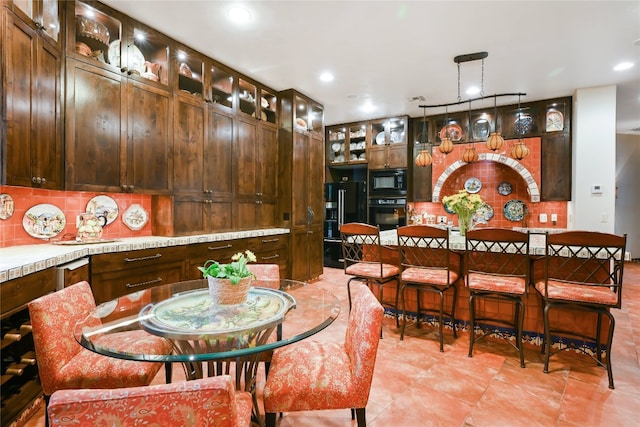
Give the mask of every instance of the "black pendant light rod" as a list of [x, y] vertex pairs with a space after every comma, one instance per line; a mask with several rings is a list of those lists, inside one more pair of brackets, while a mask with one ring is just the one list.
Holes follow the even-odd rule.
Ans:
[[455, 102], [439, 104], [427, 105], [419, 105], [418, 108], [432, 108], [445, 107], [464, 104], [468, 102], [473, 102], [481, 100], [486, 99], [494, 98], [494, 100], [499, 97], [514, 96], [526, 96], [526, 93], [517, 92], [519, 93], [505, 93], [483, 96]]

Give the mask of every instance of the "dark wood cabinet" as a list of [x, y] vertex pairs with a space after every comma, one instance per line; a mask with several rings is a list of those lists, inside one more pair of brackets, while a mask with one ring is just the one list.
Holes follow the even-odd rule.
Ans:
[[2, 43], [3, 107], [4, 111], [2, 137], [5, 147], [6, 161], [3, 160], [4, 184], [52, 189], [63, 189], [63, 151], [61, 101], [61, 58], [59, 50], [41, 35], [41, 31], [35, 30], [7, 8], [2, 8]]
[[566, 201], [571, 200], [572, 168], [572, 150], [570, 138], [568, 134], [560, 132], [544, 134], [541, 140], [541, 201]]
[[61, 51], [62, 39], [60, 30], [62, 2], [58, 0], [10, 0], [5, 2], [7, 8], [11, 9], [22, 21], [26, 23], [33, 29], [37, 31], [39, 35], [55, 46], [57, 51]]
[[433, 146], [429, 141], [429, 124], [428, 119], [421, 118], [412, 120], [410, 128], [411, 129], [409, 141], [409, 149], [412, 154], [408, 162], [409, 184], [408, 191], [409, 201], [414, 202], [430, 202], [432, 198], [432, 166], [420, 166], [416, 165], [415, 160], [419, 153], [424, 150], [428, 151], [431, 155], [433, 152]]
[[292, 89], [280, 93], [281, 104], [279, 137], [280, 153], [280, 175], [282, 183], [289, 183], [281, 191], [280, 215], [291, 230], [290, 255], [290, 278], [298, 280], [306, 280], [321, 276], [323, 269], [323, 193], [325, 148], [324, 141], [323, 111], [320, 104]]
[[0, 287], [0, 314], [1, 338], [0, 349], [2, 357], [0, 384], [2, 392], [0, 415], [2, 427], [10, 425], [17, 419], [21, 412], [39, 397], [42, 393], [35, 356], [34, 348], [27, 305], [29, 301], [51, 292], [55, 291], [55, 269], [51, 268], [40, 271], [2, 283]]
[[408, 126], [408, 117], [404, 117], [389, 118], [371, 121], [369, 125], [371, 128], [371, 143], [367, 154], [368, 160], [368, 168], [371, 170], [393, 168], [391, 169], [407, 168], [407, 148]]
[[236, 120], [236, 136], [233, 149], [234, 167], [234, 206], [233, 229], [266, 228], [276, 226], [276, 211], [278, 199], [278, 149], [277, 128], [271, 123], [238, 116]]

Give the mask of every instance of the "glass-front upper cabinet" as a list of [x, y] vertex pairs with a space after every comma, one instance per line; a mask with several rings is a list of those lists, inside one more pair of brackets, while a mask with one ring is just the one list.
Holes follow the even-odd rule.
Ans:
[[[127, 52], [121, 58], [121, 68], [129, 74], [145, 79], [145, 81], [153, 81], [165, 86], [169, 85], [170, 57], [170, 42], [168, 38], [160, 33], [136, 21], [131, 20], [129, 23], [125, 46], [120, 46], [122, 53]], [[118, 42], [112, 42], [113, 46]]]
[[265, 88], [260, 88], [260, 112], [261, 110], [260, 120], [270, 123], [276, 124], [277, 120], [277, 110], [278, 98], [276, 94], [272, 91]]
[[274, 91], [258, 85], [246, 79], [240, 78], [239, 83], [238, 97], [239, 101], [238, 111], [248, 115], [266, 123], [277, 124], [277, 110], [278, 98]]
[[327, 129], [327, 162], [330, 164], [335, 164], [344, 163], [346, 160], [347, 151], [346, 144], [346, 137], [347, 127], [332, 127]]
[[82, 60], [109, 65], [119, 69], [123, 66], [122, 55], [123, 50], [120, 42], [123, 36], [123, 25], [126, 18], [98, 4], [92, 5], [77, 1], [71, 14], [67, 14], [68, 42], [67, 47], [68, 53]]
[[60, 31], [61, 15], [61, 3], [57, 0], [13, 0], [14, 11], [18, 10], [24, 14], [28, 19], [32, 21], [34, 27], [38, 29], [51, 40], [54, 44], [59, 46], [61, 41]]
[[184, 46], [178, 46], [175, 55], [177, 62], [177, 66], [178, 72], [173, 74], [177, 77], [177, 83], [176, 88], [179, 94], [192, 95], [192, 96], [204, 99], [204, 82], [205, 58], [198, 53]]
[[347, 150], [347, 156], [346, 160], [350, 163], [366, 163], [367, 159], [366, 155], [366, 151], [368, 143], [367, 134], [367, 125], [364, 123], [358, 123], [348, 127], [347, 135], [348, 139], [346, 146]]
[[321, 105], [314, 102], [310, 102], [309, 128], [311, 132], [321, 135], [324, 134], [324, 109]]
[[210, 80], [209, 97], [207, 100], [212, 103], [229, 109], [233, 109], [234, 89], [235, 91], [236, 78], [232, 71], [218, 64], [214, 63], [208, 67], [211, 74]]
[[295, 128], [320, 135], [324, 135], [324, 111], [322, 106], [308, 98], [296, 94], [294, 98], [295, 112]]
[[239, 111], [252, 117], [256, 117], [256, 107], [257, 89], [256, 85], [252, 83], [247, 80], [240, 78], [239, 81], [239, 89], [238, 93], [239, 105]]
[[395, 144], [407, 144], [407, 130], [408, 120], [405, 116], [400, 118], [392, 118], [372, 121], [371, 126], [371, 146]]

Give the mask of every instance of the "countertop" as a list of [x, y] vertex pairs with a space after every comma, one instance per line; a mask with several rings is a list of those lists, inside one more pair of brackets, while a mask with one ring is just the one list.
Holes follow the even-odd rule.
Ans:
[[271, 229], [247, 230], [242, 231], [175, 237], [150, 236], [119, 239], [102, 243], [82, 244], [58, 244], [52, 243], [16, 246], [5, 248], [0, 248], [0, 283], [30, 274], [45, 269], [62, 265], [90, 255], [166, 247], [245, 238], [283, 234], [289, 234], [289, 229]]

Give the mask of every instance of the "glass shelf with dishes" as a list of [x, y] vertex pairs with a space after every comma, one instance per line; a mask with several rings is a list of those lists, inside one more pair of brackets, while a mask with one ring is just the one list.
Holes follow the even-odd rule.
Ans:
[[366, 122], [360, 122], [347, 125], [335, 126], [327, 128], [327, 162], [329, 166], [354, 165], [367, 165], [368, 131], [368, 126]]
[[232, 71], [223, 66], [214, 63], [208, 67], [211, 76], [210, 80], [209, 97], [207, 101], [212, 103], [229, 109], [233, 109], [233, 96], [237, 79]]
[[178, 65], [177, 81], [177, 88], [180, 94], [191, 95], [202, 99], [204, 95], [204, 85], [203, 80], [205, 61], [204, 57], [198, 53], [189, 49], [184, 46], [176, 46], [176, 56]]
[[239, 85], [238, 96], [239, 102], [238, 107], [238, 111], [264, 122], [273, 124], [277, 124], [277, 109], [278, 99], [275, 92], [247, 79], [239, 78]]
[[127, 52], [125, 57], [126, 61], [125, 67], [128, 74], [144, 80], [146, 82], [150, 81], [158, 83], [164, 86], [169, 86], [170, 44], [170, 40], [165, 36], [141, 23], [130, 20], [129, 30], [126, 37], [127, 43], [125, 48]]
[[67, 20], [68, 24], [68, 53], [78, 59], [96, 64], [108, 64], [120, 70], [121, 66], [122, 49], [119, 43], [123, 36], [123, 27], [126, 17], [96, 3], [90, 5], [76, 0], [74, 8], [69, 8], [70, 13]]
[[322, 106], [316, 102], [305, 96], [300, 94], [295, 94], [293, 107], [295, 119], [295, 130], [312, 133], [324, 137], [324, 110]]

